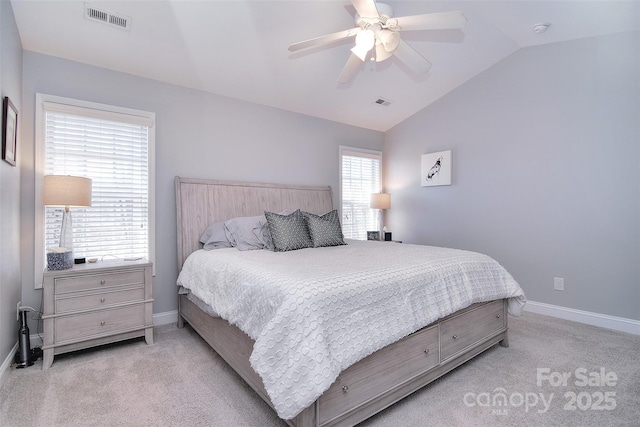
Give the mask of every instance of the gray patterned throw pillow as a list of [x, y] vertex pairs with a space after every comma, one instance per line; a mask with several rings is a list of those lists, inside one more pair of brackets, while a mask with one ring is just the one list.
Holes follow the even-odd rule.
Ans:
[[334, 210], [321, 216], [305, 212], [302, 212], [306, 219], [309, 231], [313, 243], [313, 247], [319, 247], [345, 245], [344, 238], [341, 228], [339, 217], [337, 210]]
[[288, 215], [282, 215], [272, 212], [265, 211], [265, 215], [268, 225], [275, 251], [287, 251], [305, 248], [313, 246], [308, 227], [304, 217], [299, 209]]

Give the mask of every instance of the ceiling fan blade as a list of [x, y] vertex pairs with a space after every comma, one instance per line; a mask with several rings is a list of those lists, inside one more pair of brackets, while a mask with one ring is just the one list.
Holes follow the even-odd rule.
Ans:
[[359, 27], [355, 27], [350, 29], [326, 35], [293, 44], [289, 46], [288, 51], [293, 52], [311, 47], [319, 46], [323, 45], [339, 40], [357, 35], [363, 29]]
[[463, 13], [459, 11], [453, 11], [451, 12], [433, 13], [392, 18], [388, 22], [389, 27], [403, 31], [422, 30], [459, 29], [463, 28], [466, 24], [467, 20]]
[[352, 3], [358, 14], [362, 18], [378, 18], [379, 14], [374, 0], [352, 0]]
[[404, 63], [416, 73], [426, 73], [430, 69], [432, 64], [423, 57], [414, 49], [410, 45], [403, 41], [400, 41], [399, 45], [393, 53], [396, 57]]
[[358, 57], [358, 56], [352, 53], [346, 63], [337, 81], [340, 84], [344, 84], [350, 82], [353, 78], [358, 72], [363, 62]]

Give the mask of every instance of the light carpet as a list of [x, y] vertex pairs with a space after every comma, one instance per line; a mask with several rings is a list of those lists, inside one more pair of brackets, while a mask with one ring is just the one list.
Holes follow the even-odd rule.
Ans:
[[[640, 418], [640, 337], [526, 312], [522, 318], [510, 318], [510, 348], [495, 346], [476, 358], [361, 424], [366, 427], [403, 426], [638, 426]], [[155, 345], [149, 346], [138, 340], [57, 356], [51, 369], [42, 372], [41, 361], [26, 369], [12, 369], [0, 392], [0, 426], [237, 426], [258, 427], [286, 425], [228, 366], [192, 329], [167, 325], [155, 328]]]

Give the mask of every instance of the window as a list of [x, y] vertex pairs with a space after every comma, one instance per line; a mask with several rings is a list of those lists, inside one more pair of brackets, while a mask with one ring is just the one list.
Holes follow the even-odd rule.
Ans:
[[82, 176], [92, 179], [92, 205], [88, 208], [71, 208], [73, 219], [73, 245], [74, 257], [106, 259], [141, 257], [153, 260], [154, 212], [154, 168], [152, 164], [154, 143], [154, 114], [140, 111], [38, 94], [37, 101], [37, 171], [36, 212], [41, 213], [41, 218], [36, 218], [38, 232], [36, 250], [36, 260], [42, 260], [43, 264], [35, 266], [41, 273], [45, 265], [45, 248], [59, 245], [63, 208], [42, 206], [42, 177], [49, 174]]
[[381, 189], [381, 170], [382, 152], [376, 151], [340, 146], [340, 173], [342, 225], [344, 234], [346, 238], [366, 240], [366, 230], [378, 230], [380, 222], [380, 211], [369, 207], [371, 193], [379, 193]]

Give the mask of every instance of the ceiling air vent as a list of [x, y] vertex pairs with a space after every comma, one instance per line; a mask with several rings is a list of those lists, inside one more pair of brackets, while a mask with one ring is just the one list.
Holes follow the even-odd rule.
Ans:
[[104, 23], [113, 26], [117, 27], [121, 29], [129, 31], [131, 28], [131, 17], [97, 8], [89, 4], [85, 3], [85, 18], [95, 21]]
[[378, 99], [374, 101], [374, 103], [380, 105], [384, 106], [388, 106], [392, 103], [390, 101], [383, 98], [378, 98]]

